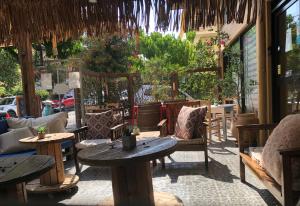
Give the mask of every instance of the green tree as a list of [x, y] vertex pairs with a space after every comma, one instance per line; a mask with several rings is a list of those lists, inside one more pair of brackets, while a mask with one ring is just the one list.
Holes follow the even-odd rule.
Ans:
[[0, 76], [0, 86], [4, 87], [7, 90], [5, 91], [9, 91], [12, 88], [19, 82], [20, 82], [20, 71], [18, 63], [17, 64], [16, 60], [10, 53], [3, 49], [0, 49], [0, 71], [1, 69]]
[[82, 61], [82, 67], [88, 70], [98, 72], [128, 72], [130, 64], [130, 60], [129, 60], [133, 53], [133, 49], [128, 38], [117, 36], [110, 36], [112, 37], [100, 38], [89, 38], [85, 40], [85, 44], [87, 48], [79, 55]]
[[[74, 56], [78, 54], [84, 50], [83, 44], [83, 40], [82, 39], [76, 40], [68, 39], [68, 40], [60, 42], [57, 43], [57, 52], [58, 50], [57, 58], [60, 59], [66, 59], [70, 57]], [[54, 57], [53, 52], [53, 46], [51, 41], [47, 41], [43, 43], [43, 44], [45, 48], [47, 57]], [[35, 44], [34, 43], [33, 48], [37, 50], [41, 48], [38, 47], [40, 46]]]

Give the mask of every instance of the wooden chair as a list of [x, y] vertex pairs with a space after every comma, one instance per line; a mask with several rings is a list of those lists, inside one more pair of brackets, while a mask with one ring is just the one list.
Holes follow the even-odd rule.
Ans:
[[74, 158], [76, 170], [76, 174], [80, 172], [80, 169], [79, 164], [77, 160], [77, 153], [82, 149], [94, 146], [98, 144], [108, 143], [108, 142], [117, 140], [118, 138], [122, 137], [125, 132], [125, 131], [127, 124], [124, 119], [124, 112], [123, 108], [117, 108], [119, 109], [114, 109], [112, 110], [114, 114], [122, 114], [122, 123], [119, 124], [110, 128], [111, 136], [111, 138], [103, 139], [99, 139], [87, 140], [87, 138], [88, 126], [84, 126], [73, 131], [73, 132], [75, 136], [75, 142], [73, 150], [74, 150]]
[[280, 185], [258, 164], [256, 160], [253, 160], [246, 152], [245, 154], [245, 149], [249, 147], [250, 140], [244, 136], [245, 132], [254, 132], [263, 131], [267, 134], [270, 134], [272, 130], [276, 127], [276, 124], [255, 124], [249, 125], [237, 126], [238, 132], [239, 143], [240, 159], [240, 177], [242, 182], [246, 182], [245, 177], [245, 166], [247, 166], [260, 180], [266, 187], [273, 196], [283, 205], [296, 205], [297, 198], [300, 197], [300, 191], [293, 191], [292, 186], [293, 181], [292, 178], [291, 159], [294, 157], [300, 157], [300, 148], [295, 149], [281, 150], [279, 151], [281, 155], [282, 159], [282, 184]]
[[[206, 106], [201, 104], [201, 101], [197, 100], [199, 101], [193, 101], [179, 102], [167, 104], [166, 103], [166, 107], [167, 119], [163, 119], [158, 125], [160, 132], [160, 136], [163, 137], [174, 134], [174, 130], [177, 118], [180, 111], [183, 106], [195, 107]], [[205, 131], [202, 137], [196, 137], [194, 138], [189, 140], [177, 139], [178, 141], [176, 149], [176, 151], [204, 151], [205, 159], [205, 166], [207, 170], [208, 168], [208, 161], [207, 140], [207, 126], [208, 125], [204, 124], [205, 128]], [[163, 158], [162, 161], [162, 167], [165, 168], [165, 162]]]
[[207, 108], [206, 122], [208, 126], [207, 125], [208, 136], [209, 134], [208, 142], [210, 143], [212, 139], [212, 135], [215, 134], [217, 135], [219, 141], [221, 141], [221, 126], [220, 126], [222, 121], [222, 117], [220, 117], [212, 113], [211, 106], [211, 101], [207, 100], [200, 100], [200, 104], [203, 106], [206, 106]]

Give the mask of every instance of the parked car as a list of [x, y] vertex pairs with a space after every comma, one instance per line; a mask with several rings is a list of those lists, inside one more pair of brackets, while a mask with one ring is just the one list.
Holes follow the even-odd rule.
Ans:
[[10, 117], [9, 113], [0, 111], [0, 120], [4, 120], [10, 118]]
[[74, 108], [75, 104], [74, 94], [74, 90], [69, 90], [61, 99], [61, 104], [59, 101], [58, 95], [53, 99], [52, 100], [52, 108], [55, 110], [60, 110], [61, 107], [61, 110], [70, 109], [70, 108]]
[[17, 117], [17, 113], [16, 98], [15, 96], [10, 96], [12, 97], [7, 97], [0, 99], [0, 112], [8, 113], [11, 117]]

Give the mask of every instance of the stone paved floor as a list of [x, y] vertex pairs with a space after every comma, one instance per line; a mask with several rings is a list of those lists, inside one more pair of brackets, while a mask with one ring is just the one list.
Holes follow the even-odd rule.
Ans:
[[[166, 158], [167, 166], [166, 170], [161, 170], [160, 165], [153, 169], [153, 182], [154, 190], [168, 192], [177, 195], [183, 202], [185, 206], [212, 205], [251, 205], [255, 206], [260, 205], [279, 205], [272, 196], [256, 178], [248, 170], [246, 173], [247, 184], [241, 184], [239, 177], [239, 167], [238, 150], [233, 141], [229, 139], [227, 142], [213, 142], [209, 147], [209, 169], [207, 173], [204, 168], [204, 157], [203, 152], [176, 152], [171, 155], [171, 159]], [[110, 168], [94, 167], [84, 166], [80, 175], [80, 181], [76, 189], [67, 193], [44, 195], [29, 195], [29, 203], [43, 203], [66, 205], [95, 205], [105, 198], [112, 195]], [[67, 163], [67, 172], [74, 173], [74, 168], [71, 163]]]

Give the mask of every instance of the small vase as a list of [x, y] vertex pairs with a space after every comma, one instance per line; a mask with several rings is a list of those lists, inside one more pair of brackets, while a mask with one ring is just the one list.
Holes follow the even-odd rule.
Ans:
[[132, 134], [129, 136], [123, 136], [122, 138], [122, 142], [123, 150], [128, 151], [134, 149], [136, 146], [136, 136]]
[[38, 133], [38, 139], [44, 139], [45, 137], [45, 133]]

